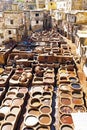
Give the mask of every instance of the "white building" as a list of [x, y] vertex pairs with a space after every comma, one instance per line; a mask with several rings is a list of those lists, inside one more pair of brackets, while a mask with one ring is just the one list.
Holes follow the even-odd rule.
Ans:
[[57, 9], [61, 11], [70, 11], [72, 6], [72, 0], [60, 0], [62, 1], [57, 1]]

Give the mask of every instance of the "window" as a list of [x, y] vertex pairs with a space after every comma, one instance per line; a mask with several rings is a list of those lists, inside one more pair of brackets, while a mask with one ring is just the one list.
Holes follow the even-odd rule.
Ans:
[[10, 24], [13, 24], [13, 20], [10, 20]]
[[3, 33], [0, 33], [0, 38], [3, 39], [4, 38]]
[[39, 16], [38, 12], [37, 14], [36, 12], [35, 16]]
[[9, 29], [8, 34], [11, 34], [11, 30], [10, 31]]
[[50, 3], [52, 7], [53, 4], [54, 3]]
[[14, 38], [10, 37], [9, 36], [9, 40], [12, 40]]
[[2, 35], [1, 38], [2, 39], [5, 37]]
[[13, 20], [10, 20], [10, 24], [13, 24]]
[[37, 20], [36, 23], [37, 24], [40, 22]]

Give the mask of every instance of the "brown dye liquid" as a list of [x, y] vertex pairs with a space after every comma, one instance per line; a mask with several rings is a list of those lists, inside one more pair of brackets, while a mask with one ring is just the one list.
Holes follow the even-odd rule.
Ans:
[[41, 116], [40, 118], [40, 122], [44, 124], [48, 124], [50, 122], [50, 118], [47, 116]]
[[28, 113], [32, 115], [33, 113], [33, 115], [38, 116], [40, 114], [38, 110], [32, 109], [31, 110], [30, 109]]
[[73, 98], [72, 101], [74, 104], [82, 104], [82, 100], [77, 98]]
[[6, 121], [11, 122], [13, 122], [15, 120], [15, 116], [11, 115], [9, 115], [6, 119]]
[[28, 90], [25, 88], [20, 88], [19, 91], [19, 93], [27, 93]]
[[50, 108], [45, 106], [41, 108], [41, 112], [44, 113], [49, 113], [50, 112]]
[[62, 124], [63, 123], [68, 124], [72, 124], [73, 122], [72, 117], [67, 115], [65, 115], [61, 117]]
[[3, 126], [2, 129], [3, 130], [11, 130], [12, 129], [12, 125], [11, 124], [7, 124]]
[[62, 98], [61, 101], [62, 104], [66, 105], [70, 105], [71, 103], [70, 99], [66, 98]]
[[16, 92], [14, 93], [18, 92], [17, 88], [10, 88], [11, 93], [12, 92]]
[[70, 97], [70, 95], [71, 94], [62, 92], [61, 95], [61, 96], [66, 97]]
[[13, 98], [15, 97], [15, 94], [8, 94], [8, 97]]
[[23, 104], [23, 100], [19, 99], [14, 99], [12, 103], [14, 106], [21, 106]]

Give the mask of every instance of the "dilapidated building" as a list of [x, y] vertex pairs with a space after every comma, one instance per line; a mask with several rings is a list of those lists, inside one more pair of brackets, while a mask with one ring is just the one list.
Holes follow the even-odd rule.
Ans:
[[30, 13], [30, 19], [31, 27], [32, 31], [36, 31], [44, 29], [43, 28], [43, 22], [44, 16], [43, 12], [45, 11], [42, 10], [31, 10]]
[[18, 6], [15, 4], [13, 5], [12, 6], [12, 10], [5, 11], [4, 14], [4, 28], [5, 28], [4, 32], [5, 38], [3, 39], [7, 40], [14, 39], [12, 40], [20, 41], [22, 38], [25, 32], [25, 26], [24, 15], [23, 11], [18, 10]]

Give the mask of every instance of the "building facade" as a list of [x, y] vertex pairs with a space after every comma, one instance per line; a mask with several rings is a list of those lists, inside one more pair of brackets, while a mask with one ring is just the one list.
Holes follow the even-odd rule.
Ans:
[[32, 31], [36, 31], [43, 30], [43, 25], [44, 13], [43, 15], [44, 11], [42, 10], [31, 10], [30, 13], [30, 23]]
[[4, 23], [3, 12], [0, 12], [0, 46], [4, 41]]
[[8, 40], [12, 40], [10, 39], [17, 41], [21, 41], [22, 38], [25, 32], [25, 24], [24, 15], [23, 11], [19, 11], [18, 8], [18, 6], [14, 4], [13, 6], [12, 4], [12, 10], [8, 11], [4, 11], [3, 18], [4, 16], [4, 41]]

